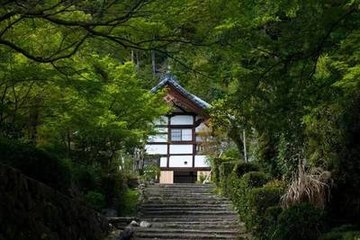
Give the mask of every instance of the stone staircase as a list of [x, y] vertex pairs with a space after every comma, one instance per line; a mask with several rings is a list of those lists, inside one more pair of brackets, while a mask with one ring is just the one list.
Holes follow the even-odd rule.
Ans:
[[221, 239], [250, 239], [250, 235], [247, 233], [243, 223], [239, 222], [237, 214], [232, 208], [231, 204], [228, 200], [213, 193], [214, 189], [214, 185], [192, 184], [173, 184], [171, 185], [164, 184], [160, 185], [150, 185], [145, 190], [145, 200], [141, 207], [140, 214], [140, 218], [153, 224], [150, 228], [136, 228], [134, 235], [134, 239]]

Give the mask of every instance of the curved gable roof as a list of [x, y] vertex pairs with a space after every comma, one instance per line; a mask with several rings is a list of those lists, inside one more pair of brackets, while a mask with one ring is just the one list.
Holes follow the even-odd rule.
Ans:
[[202, 109], [207, 109], [211, 107], [211, 105], [205, 101], [200, 98], [189, 92], [183, 87], [180, 84], [174, 75], [168, 73], [163, 76], [161, 80], [156, 86], [151, 89], [151, 92], [155, 92], [169, 85], [172, 87], [182, 95], [188, 99], [196, 105]]

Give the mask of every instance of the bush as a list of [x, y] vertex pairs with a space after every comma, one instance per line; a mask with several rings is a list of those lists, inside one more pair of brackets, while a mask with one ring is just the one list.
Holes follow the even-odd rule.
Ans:
[[[254, 230], [256, 235], [262, 239], [269, 239], [268, 236], [272, 235], [277, 229], [276, 223], [279, 215], [282, 211], [282, 209], [279, 205], [280, 199], [284, 193], [286, 185], [283, 181], [275, 180], [268, 182], [271, 179], [269, 175], [259, 171], [252, 171], [245, 173], [239, 179], [237, 171], [233, 171], [231, 174], [222, 179], [222, 190], [232, 201], [241, 218], [246, 224], [249, 229]], [[250, 166], [247, 170], [252, 169]]]
[[241, 155], [238, 148], [234, 146], [228, 148], [224, 151], [222, 156], [228, 158], [237, 159], [241, 159], [242, 156]]
[[221, 159], [219, 158], [212, 158], [211, 160], [212, 170], [212, 174], [211, 178], [213, 182], [217, 185], [220, 183], [220, 174], [219, 170], [221, 162]]
[[278, 187], [278, 188], [283, 190], [284, 193], [287, 188], [287, 183], [285, 181], [276, 179], [274, 179], [270, 181], [265, 184], [264, 186], [273, 187]]
[[236, 184], [234, 183], [237, 179], [235, 175], [232, 173], [226, 177], [221, 179], [220, 183], [220, 187], [222, 194], [223, 194], [233, 200], [234, 199], [233, 196], [235, 193], [236, 188], [234, 185]]
[[252, 188], [256, 187], [260, 187], [267, 183], [270, 179], [270, 176], [262, 172], [254, 171], [253, 172], [249, 172], [243, 175], [242, 178], [241, 178], [244, 183], [246, 187]]
[[258, 228], [258, 232], [256, 234], [259, 238], [260, 239], [266, 239], [264, 240], [271, 239], [275, 239], [274, 236], [276, 234], [277, 230], [277, 224], [279, 216], [282, 212], [283, 211], [282, 207], [278, 206], [272, 206], [267, 208], [264, 214], [263, 221], [259, 224]]
[[104, 192], [105, 197], [106, 207], [112, 207], [117, 208], [122, 197], [122, 194], [126, 191], [127, 187], [125, 178], [124, 177], [120, 172], [116, 171], [110, 172], [105, 172], [105, 170], [102, 174], [100, 181], [101, 183], [100, 189]]
[[159, 179], [160, 173], [161, 172], [159, 166], [155, 165], [156, 164], [152, 164], [144, 167], [143, 174], [141, 177], [144, 181], [148, 182], [153, 180], [154, 181]]
[[119, 211], [118, 211], [120, 216], [133, 216], [137, 213], [137, 209], [139, 202], [139, 192], [136, 190], [128, 189], [122, 194], [122, 198], [121, 198], [119, 207]]
[[101, 210], [101, 209], [105, 208], [105, 197], [102, 193], [95, 191], [90, 191], [84, 196], [87, 204], [91, 207], [97, 210]]
[[231, 190], [231, 183], [229, 183], [229, 179], [232, 172], [235, 166], [235, 163], [230, 161], [224, 161], [226, 162], [222, 162], [219, 169], [220, 177], [220, 186], [222, 190], [225, 195], [228, 195]]
[[316, 240], [320, 236], [321, 230], [323, 226], [322, 220], [323, 212], [321, 209], [315, 207], [310, 204], [306, 203], [295, 205], [285, 210], [279, 215], [275, 233], [274, 234], [274, 239], [281, 240], [289, 240], [287, 239], [296, 240]]
[[85, 192], [97, 189], [97, 187], [98, 189], [100, 184], [101, 170], [95, 166], [81, 165], [73, 165], [72, 171], [73, 181], [79, 189], [80, 191]]
[[220, 164], [219, 172], [220, 178], [220, 179], [224, 179], [230, 175], [234, 169], [235, 165], [236, 164], [232, 161], [225, 161]]
[[320, 240], [351, 240], [360, 239], [360, 229], [357, 227], [350, 225], [343, 225], [343, 226], [332, 229], [331, 231], [327, 233], [322, 235], [319, 239]]
[[266, 209], [272, 206], [278, 206], [281, 196], [283, 193], [282, 189], [276, 188], [278, 187], [269, 187], [265, 186], [263, 187], [255, 188], [250, 190], [249, 192], [248, 199], [249, 206], [252, 210], [252, 212], [261, 215], [265, 213]]
[[284, 184], [280, 181], [272, 181], [267, 183], [269, 176], [262, 172], [249, 172], [243, 175], [240, 179], [234, 171], [231, 175], [226, 178], [226, 182], [225, 193], [233, 202], [241, 218], [246, 224], [249, 229], [254, 230], [256, 235], [259, 237], [263, 237], [268, 240], [267, 235], [273, 232], [274, 226], [274, 222], [276, 222], [278, 216], [282, 210], [279, 206], [280, 198], [284, 192]]
[[127, 174], [126, 176], [127, 184], [129, 188], [133, 189], [137, 187], [138, 187], [139, 183], [139, 177], [135, 175], [131, 175]]
[[235, 168], [235, 171], [238, 177], [241, 177], [246, 173], [254, 171], [258, 171], [260, 170], [259, 166], [253, 163], [247, 162], [241, 162], [243, 163], [238, 163]]
[[28, 176], [44, 183], [57, 190], [65, 192], [70, 187], [71, 180], [70, 164], [66, 161], [56, 157], [43, 150], [37, 148], [31, 145], [21, 143], [11, 140], [0, 138], [0, 162], [20, 170], [23, 173]]
[[206, 181], [207, 175], [206, 174], [200, 173], [200, 175], [198, 175], [198, 181], [197, 182], [202, 184], [203, 182], [204, 184], [205, 179]]
[[[256, 230], [259, 234], [263, 233], [269, 223], [265, 222], [265, 213], [269, 214], [272, 213], [271, 210], [267, 210], [271, 207], [278, 207], [280, 200], [281, 196], [284, 190], [278, 187], [264, 186], [262, 187], [254, 188], [249, 191], [247, 199], [248, 207], [249, 210], [246, 217], [246, 223], [249, 228]], [[271, 214], [271, 218], [275, 216]], [[280, 209], [276, 208], [276, 210], [277, 211]]]

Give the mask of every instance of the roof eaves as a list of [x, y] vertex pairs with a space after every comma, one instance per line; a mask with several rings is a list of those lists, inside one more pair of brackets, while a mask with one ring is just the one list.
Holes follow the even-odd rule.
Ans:
[[195, 104], [203, 109], [206, 109], [211, 107], [211, 105], [205, 101], [200, 98], [189, 92], [183, 87], [182, 87], [174, 76], [170, 74], [165, 74], [163, 78], [156, 86], [151, 89], [151, 92], [155, 92], [159, 90], [161, 88], [167, 85], [167, 84], [170, 85], [180, 92], [183, 95], [193, 102]]

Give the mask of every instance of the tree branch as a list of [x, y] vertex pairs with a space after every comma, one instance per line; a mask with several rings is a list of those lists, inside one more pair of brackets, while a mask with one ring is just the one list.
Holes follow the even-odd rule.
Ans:
[[63, 59], [68, 58], [74, 55], [80, 47], [85, 41], [89, 36], [89, 34], [86, 34], [85, 36], [78, 41], [77, 42], [69, 53], [58, 56], [47, 57], [39, 56], [33, 54], [23, 48], [22, 48], [7, 40], [3, 39], [0, 38], [0, 45], [4, 45], [20, 53], [26, 57], [37, 62], [44, 63], [49, 63]]

